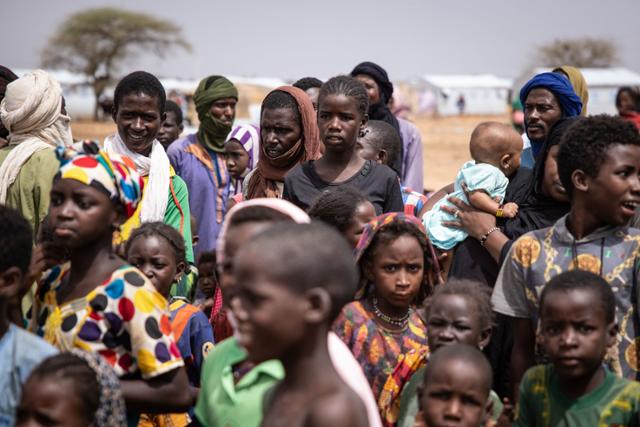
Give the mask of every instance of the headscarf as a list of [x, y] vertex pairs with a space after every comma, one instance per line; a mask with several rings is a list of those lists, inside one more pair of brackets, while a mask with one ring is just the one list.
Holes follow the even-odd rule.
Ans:
[[[7, 85], [13, 81], [18, 79], [18, 76], [14, 73], [8, 68], [0, 65], [0, 101], [4, 100]], [[2, 124], [0, 119], [0, 138], [5, 138], [8, 136], [8, 132]]]
[[[426, 238], [429, 254], [425, 254], [425, 260], [429, 260], [438, 275], [439, 266], [435, 251], [427, 236], [424, 226], [420, 220], [412, 215], [407, 215], [401, 212], [391, 212], [378, 216], [365, 225], [363, 232], [357, 245], [354, 253], [356, 263], [362, 268], [363, 257], [369, 247], [378, 233], [390, 224], [404, 222], [416, 227]], [[370, 292], [370, 284], [362, 276], [359, 288], [356, 292], [355, 297], [356, 300], [362, 299], [368, 296]], [[429, 267], [428, 263], [424, 264], [425, 272]]]
[[[372, 78], [378, 86], [380, 95], [380, 102], [374, 104], [370, 104], [369, 109], [369, 119], [376, 120], [382, 120], [392, 125], [400, 137], [402, 137], [398, 121], [389, 109], [387, 104], [391, 100], [394, 90], [393, 84], [389, 79], [386, 71], [380, 66], [372, 62], [362, 62], [353, 69], [350, 74], [354, 77], [358, 75], [366, 75]], [[396, 157], [394, 164], [390, 165], [396, 172], [398, 176], [402, 176], [402, 165], [404, 153], [404, 144], [400, 145], [400, 155]]]
[[302, 138], [287, 151], [275, 159], [269, 158], [265, 152], [265, 144], [261, 141], [259, 159], [256, 170], [250, 178], [248, 185], [248, 199], [264, 197], [277, 197], [277, 182], [282, 182], [286, 173], [298, 164], [310, 160], [317, 160], [321, 154], [321, 147], [316, 112], [308, 96], [300, 89], [290, 86], [282, 86], [274, 90], [285, 92], [292, 96], [295, 100], [301, 117]]
[[260, 133], [259, 128], [253, 125], [247, 124], [236, 126], [227, 137], [225, 143], [226, 143], [233, 139], [238, 141], [243, 148], [247, 153], [249, 157], [247, 166], [240, 179], [233, 179], [232, 185], [235, 189], [234, 193], [229, 196], [241, 193], [243, 180], [246, 175], [252, 170], [253, 170], [258, 161], [260, 144], [259, 143]]
[[563, 65], [552, 70], [553, 73], [561, 72], [567, 75], [570, 82], [575, 92], [581, 100], [582, 104], [581, 116], [587, 116], [587, 106], [589, 98], [588, 87], [587, 83], [583, 75], [578, 68], [566, 65]]
[[120, 382], [113, 369], [99, 354], [82, 351], [74, 348], [71, 353], [84, 361], [95, 374], [97, 382], [99, 386], [99, 404], [92, 425], [96, 427], [126, 427], [127, 423], [126, 416], [126, 410]]
[[117, 133], [106, 138], [104, 142], [104, 149], [110, 156], [114, 155], [118, 155], [129, 158], [134, 164], [139, 175], [144, 176], [148, 176], [148, 181], [145, 190], [145, 196], [142, 201], [140, 216], [141, 223], [145, 222], [164, 221], [170, 190], [171, 168], [170, 162], [165, 150], [159, 141], [154, 139], [149, 157], [143, 155], [130, 150], [122, 140], [119, 134]]
[[15, 146], [0, 166], [0, 204], [5, 203], [8, 189], [15, 180], [20, 172], [22, 165], [28, 161], [34, 153], [49, 148], [54, 148], [58, 145], [70, 146], [73, 142], [69, 126], [70, 118], [61, 113], [62, 105], [62, 89], [59, 83], [43, 70], [36, 70], [12, 82], [7, 85], [4, 99], [0, 103], [0, 119], [9, 133], [9, 144]]
[[144, 182], [136, 170], [136, 166], [129, 158], [112, 153], [102, 152], [95, 143], [90, 142], [83, 144], [82, 150], [78, 152], [68, 148], [58, 147], [56, 153], [60, 162], [60, 168], [56, 179], [72, 179], [102, 191], [113, 201], [123, 206], [126, 218], [132, 217], [142, 197]]
[[[199, 142], [212, 151], [220, 153], [224, 151], [224, 143], [227, 136], [231, 130], [231, 125], [226, 124], [219, 119], [213, 116], [210, 110], [213, 103], [219, 99], [230, 98], [238, 99], [238, 92], [236, 87], [227, 78], [220, 76], [210, 76], [201, 80], [194, 94], [193, 98], [200, 123], [197, 135]], [[210, 80], [214, 81], [207, 87]]]

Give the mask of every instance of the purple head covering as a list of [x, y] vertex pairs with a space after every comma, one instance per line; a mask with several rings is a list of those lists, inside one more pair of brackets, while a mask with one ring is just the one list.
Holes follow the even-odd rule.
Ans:
[[260, 132], [258, 127], [249, 124], [235, 126], [228, 136], [225, 142], [229, 142], [231, 140], [237, 140], [249, 155], [249, 163], [243, 175], [244, 176], [254, 169], [259, 155], [259, 138]]

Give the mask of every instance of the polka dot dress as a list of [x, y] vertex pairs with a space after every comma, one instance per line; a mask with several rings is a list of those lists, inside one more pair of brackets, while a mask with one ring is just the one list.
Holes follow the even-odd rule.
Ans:
[[42, 302], [38, 317], [39, 333], [48, 341], [62, 350], [76, 348], [100, 354], [115, 370], [118, 377], [139, 373], [145, 379], [157, 376], [183, 365], [179, 350], [174, 340], [169, 317], [167, 301], [157, 292], [153, 286], [138, 270], [131, 266], [124, 266], [114, 271], [109, 280], [96, 288], [85, 297], [58, 305], [56, 295], [58, 289], [69, 269], [69, 264], [52, 268], [44, 280], [38, 295]]

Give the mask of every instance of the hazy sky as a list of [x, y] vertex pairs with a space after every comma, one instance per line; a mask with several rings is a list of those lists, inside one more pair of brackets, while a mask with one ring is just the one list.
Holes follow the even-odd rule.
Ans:
[[29, 0], [6, 1], [1, 6], [3, 41], [0, 47], [0, 63], [19, 69], [39, 66], [40, 52], [47, 39], [70, 13], [96, 6], [110, 5], [149, 13], [173, 21], [183, 28], [184, 36], [194, 46], [191, 53], [173, 52], [163, 61], [148, 55], [131, 59], [123, 68], [122, 74], [135, 69], [145, 69], [161, 76], [199, 78], [209, 74], [226, 74], [246, 76], [271, 76], [289, 79], [312, 75], [324, 78], [347, 72], [360, 61], [371, 60], [384, 66], [394, 80], [411, 78], [427, 73], [470, 73], [487, 72], [514, 78], [535, 60], [536, 47], [557, 38], [589, 36], [613, 40], [619, 46], [619, 64], [640, 72], [640, 52], [636, 46], [640, 36], [640, 0], [634, 0], [339, 0], [232, 0], [223, 2], [218, 0]]

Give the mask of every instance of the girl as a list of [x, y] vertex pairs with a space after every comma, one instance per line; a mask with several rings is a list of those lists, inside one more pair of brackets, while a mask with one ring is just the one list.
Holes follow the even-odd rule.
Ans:
[[84, 144], [84, 152], [76, 153], [58, 149], [61, 165], [52, 188], [49, 221], [55, 239], [60, 246], [68, 250], [69, 262], [52, 268], [45, 275], [39, 288], [33, 318], [45, 339], [63, 351], [78, 348], [100, 354], [115, 370], [120, 379], [131, 422], [137, 422], [139, 411], [184, 411], [193, 403], [195, 393], [189, 390], [188, 382], [179, 351], [172, 336], [166, 301], [143, 274], [114, 254], [112, 242], [113, 234], [120, 224], [135, 212], [142, 195], [142, 181], [130, 159], [114, 155], [109, 156], [94, 144]]
[[318, 124], [325, 151], [321, 158], [316, 161], [312, 160], [296, 167], [285, 177], [283, 198], [306, 210], [318, 196], [326, 189], [333, 186], [351, 185], [361, 191], [374, 206], [378, 215], [384, 212], [400, 211], [404, 209], [399, 183], [393, 170], [370, 160], [363, 160], [355, 149], [358, 137], [363, 132], [368, 120], [367, 111], [369, 102], [367, 92], [363, 85], [352, 77], [339, 76], [331, 79], [322, 86], [319, 97]]
[[119, 381], [113, 369], [99, 354], [76, 350], [70, 352], [58, 354], [46, 359], [31, 372], [23, 388], [22, 398], [17, 410], [16, 426], [22, 427], [31, 426], [45, 426], [52, 425], [70, 427], [126, 427], [125, 406]]
[[350, 186], [344, 186], [331, 189], [319, 196], [310, 208], [308, 213], [311, 218], [320, 220], [334, 227], [341, 233], [342, 233], [352, 247], [355, 248], [362, 234], [365, 225], [375, 217], [375, 208], [366, 198], [361, 192]]
[[224, 154], [226, 166], [231, 178], [231, 186], [229, 194], [237, 202], [242, 201], [242, 186], [245, 176], [255, 168], [259, 154], [259, 130], [256, 126], [250, 125], [239, 125], [234, 128], [228, 136], [224, 146]]
[[367, 225], [356, 250], [356, 258], [361, 274], [361, 282], [355, 301], [345, 306], [334, 325], [334, 331], [345, 342], [361, 365], [372, 389], [385, 425], [396, 425], [399, 409], [399, 393], [405, 383], [422, 364], [428, 352], [426, 327], [415, 308], [430, 292], [430, 274], [433, 264], [426, 253], [433, 253], [428, 244], [424, 229], [417, 218], [400, 213], [390, 213], [378, 217]]
[[[305, 161], [319, 159], [321, 152], [321, 148], [315, 111], [309, 98], [303, 90], [289, 86], [282, 86], [269, 93], [262, 104], [260, 127], [260, 154], [257, 168], [246, 177], [243, 184], [243, 194], [245, 200], [263, 197], [281, 198], [283, 194], [284, 177], [294, 166]], [[230, 202], [228, 210], [232, 206]]]

